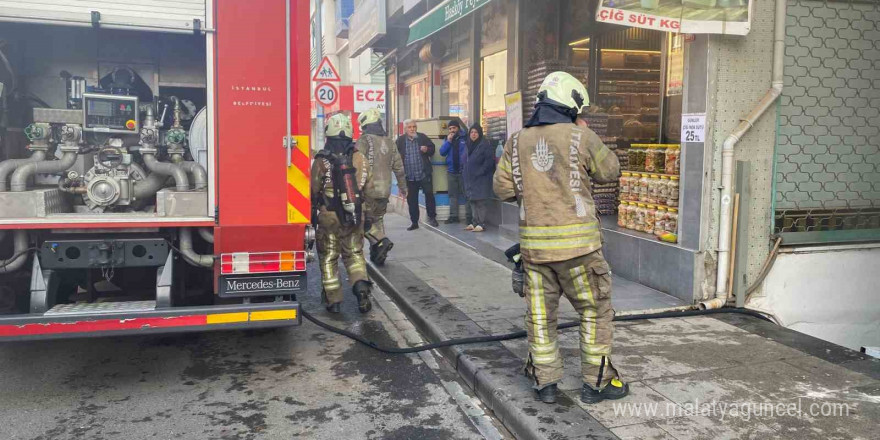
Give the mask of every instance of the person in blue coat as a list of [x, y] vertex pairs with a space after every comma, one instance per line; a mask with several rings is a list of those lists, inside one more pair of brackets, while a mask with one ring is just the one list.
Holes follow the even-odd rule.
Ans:
[[459, 119], [453, 119], [448, 124], [448, 135], [441, 147], [440, 153], [446, 160], [448, 178], [449, 216], [445, 223], [450, 224], [459, 223], [459, 204], [466, 205], [466, 219], [468, 224], [472, 223], [472, 213], [465, 197], [465, 189], [463, 175], [467, 160], [467, 143], [463, 125]]
[[489, 140], [484, 137], [482, 129], [478, 122], [471, 126], [467, 138], [467, 162], [465, 168], [465, 185], [467, 197], [473, 213], [473, 223], [466, 228], [475, 232], [482, 232], [486, 226], [486, 219], [489, 201], [494, 197], [493, 186], [493, 178], [496, 166], [494, 149]]

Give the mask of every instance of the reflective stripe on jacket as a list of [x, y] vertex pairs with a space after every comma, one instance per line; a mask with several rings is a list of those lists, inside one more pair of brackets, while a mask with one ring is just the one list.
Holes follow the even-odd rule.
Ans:
[[602, 246], [598, 220], [591, 192], [590, 178], [600, 182], [614, 182], [620, 175], [618, 159], [591, 130], [571, 124], [554, 124], [527, 128], [514, 134], [506, 143], [494, 177], [494, 191], [501, 200], [517, 200], [520, 206], [520, 241], [523, 258], [532, 263], [544, 263], [564, 261], [596, 251]]

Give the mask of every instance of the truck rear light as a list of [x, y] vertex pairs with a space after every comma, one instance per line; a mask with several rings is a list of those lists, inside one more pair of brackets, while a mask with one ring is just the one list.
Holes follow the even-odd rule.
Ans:
[[262, 273], [293, 272], [300, 272], [306, 270], [306, 263], [307, 255], [305, 251], [283, 251], [281, 252], [249, 253], [244, 252], [240, 253], [229, 253], [221, 255], [221, 274], [239, 274]]

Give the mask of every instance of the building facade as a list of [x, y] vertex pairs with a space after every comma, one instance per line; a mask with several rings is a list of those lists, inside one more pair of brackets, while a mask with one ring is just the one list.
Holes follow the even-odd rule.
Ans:
[[[387, 80], [389, 130], [400, 134], [402, 120], [457, 117], [468, 123], [480, 122], [489, 137], [501, 143], [528, 118], [541, 80], [549, 71], [564, 70], [580, 78], [588, 87], [592, 107], [583, 117], [617, 154], [628, 173], [621, 185], [595, 186], [596, 206], [602, 216], [606, 254], [616, 274], [682, 299], [711, 307], [727, 302], [766, 311], [784, 325], [854, 348], [880, 345], [880, 308], [874, 298], [880, 251], [880, 6], [876, 1], [782, 0], [720, 1], [681, 13], [681, 22], [641, 20], [664, 11], [665, 2], [616, 2], [589, 0], [410, 1], [362, 0], [354, 8], [385, 13], [371, 16], [358, 44], [382, 54], [372, 70], [383, 69]], [[501, 230], [516, 235], [517, 209], [498, 201], [491, 217]], [[659, 241], [653, 231], [675, 232], [674, 242]], [[644, 216], [662, 224], [648, 233]], [[628, 223], [633, 212], [643, 225]], [[610, 23], [616, 18], [639, 27]], [[767, 111], [754, 112], [764, 102]]]
[[[321, 147], [321, 132], [317, 129], [323, 126], [323, 120], [339, 112], [351, 116], [356, 135], [359, 131], [357, 116], [364, 110], [371, 107], [385, 108], [385, 79], [384, 72], [379, 70], [370, 71], [379, 57], [368, 47], [354, 54], [349, 43], [351, 22], [356, 0], [311, 0], [311, 24], [312, 46], [310, 64], [313, 75], [325, 57], [339, 75], [339, 81], [330, 81], [339, 93], [334, 105], [322, 106], [313, 95], [312, 100], [313, 139], [319, 142], [313, 142], [313, 149]], [[322, 81], [312, 81], [313, 92]]]

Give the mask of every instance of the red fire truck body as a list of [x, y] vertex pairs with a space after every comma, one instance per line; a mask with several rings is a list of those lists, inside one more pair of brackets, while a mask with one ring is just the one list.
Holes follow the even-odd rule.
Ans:
[[16, 340], [287, 326], [300, 324], [298, 295], [307, 291], [306, 266], [315, 237], [310, 225], [309, 169], [310, 95], [309, 4], [298, 0], [207, 1], [189, 0], [156, 7], [133, 1], [91, 2], [102, 6], [41, 9], [38, 2], [22, 1], [22, 7], [0, 12], [0, 266], [0, 340]]

